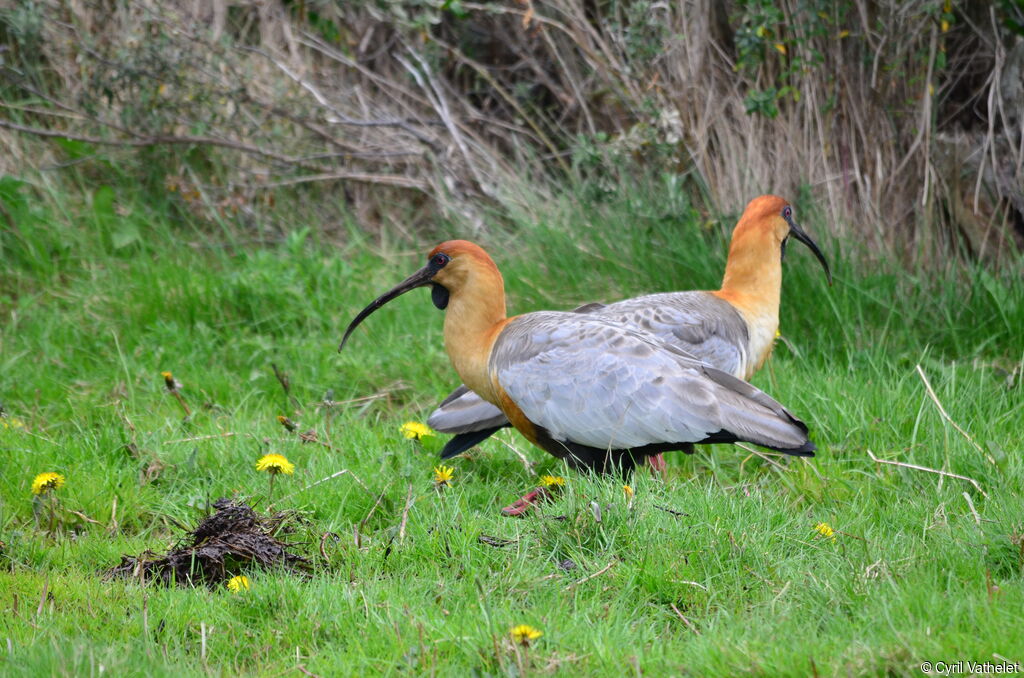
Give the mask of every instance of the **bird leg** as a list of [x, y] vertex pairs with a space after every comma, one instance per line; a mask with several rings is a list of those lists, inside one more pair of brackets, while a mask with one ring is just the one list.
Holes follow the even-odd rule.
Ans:
[[520, 498], [510, 505], [505, 507], [501, 510], [502, 514], [509, 517], [519, 517], [524, 515], [537, 505], [552, 498], [551, 492], [546, 487], [537, 487]]
[[646, 459], [649, 466], [653, 472], [664, 478], [666, 474], [667, 466], [663, 454], [658, 454], [646, 457]]

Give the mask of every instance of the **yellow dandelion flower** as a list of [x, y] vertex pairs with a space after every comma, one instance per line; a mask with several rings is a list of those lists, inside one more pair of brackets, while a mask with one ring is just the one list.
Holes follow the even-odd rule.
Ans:
[[272, 474], [293, 474], [295, 467], [285, 456], [278, 454], [268, 454], [261, 457], [256, 463], [256, 471], [265, 471]]
[[400, 430], [403, 436], [408, 439], [420, 440], [424, 437], [434, 435], [434, 431], [424, 424], [414, 421], [410, 421], [403, 424]]
[[250, 580], [244, 575], [238, 575], [233, 577], [226, 582], [226, 587], [233, 593], [237, 593], [251, 589]]
[[828, 524], [823, 522], [819, 522], [815, 527], [815, 531], [821, 535], [822, 537], [830, 539], [834, 542], [836, 539], [834, 531]]
[[561, 487], [565, 485], [565, 480], [562, 476], [542, 475], [540, 478], [541, 485], [546, 488]]
[[454, 474], [454, 468], [447, 466], [441, 465], [433, 468], [434, 478], [434, 482], [436, 486], [445, 486], [450, 485]]
[[164, 380], [166, 389], [171, 392], [175, 391], [181, 387], [181, 384], [173, 376], [172, 372], [168, 371], [164, 371], [160, 373]]
[[626, 497], [631, 500], [634, 496], [634, 491], [629, 484], [625, 484], [627, 485], [623, 485], [623, 490]]
[[0, 428], [7, 429], [24, 429], [25, 425], [23, 421], [17, 418], [13, 417], [0, 416]]
[[521, 624], [514, 627], [509, 631], [514, 643], [529, 647], [530, 642], [535, 640], [542, 636], [543, 632], [535, 628], [525, 624]]
[[777, 339], [781, 337], [781, 331], [778, 329], [777, 329], [775, 334], [775, 338]]
[[44, 472], [37, 475], [34, 479], [32, 485], [32, 493], [35, 495], [40, 495], [50, 491], [60, 489], [65, 483], [65, 479], [63, 475], [53, 472]]
[[788, 54], [787, 53], [787, 49], [784, 43], [775, 43], [774, 48], [780, 53], [784, 55]]

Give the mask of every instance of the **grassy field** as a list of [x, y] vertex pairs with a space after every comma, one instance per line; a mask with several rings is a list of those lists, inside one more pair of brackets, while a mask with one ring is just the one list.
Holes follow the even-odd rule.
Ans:
[[[631, 480], [636, 496], [628, 507], [621, 481], [576, 475], [508, 430], [455, 463], [452, 487], [434, 489], [437, 441], [406, 441], [398, 430], [404, 421], [421, 421], [457, 381], [440, 344], [442, 316], [419, 291], [398, 299], [359, 328], [343, 355], [335, 351], [344, 326], [363, 305], [420, 266], [430, 245], [461, 230], [444, 226], [416, 241], [360, 234], [327, 240], [302, 209], [278, 209], [281, 238], [256, 238], [235, 225], [197, 228], [165, 203], [96, 190], [87, 202], [7, 178], [0, 183], [10, 219], [0, 235], [0, 399], [8, 415], [0, 424], [0, 671], [5, 675], [344, 675], [369, 673], [463, 675], [919, 675], [922, 661], [1024, 661], [1024, 458], [1024, 329], [1024, 283], [1019, 270], [998, 274], [968, 267], [928, 273], [885, 262], [866, 265], [856, 243], [837, 242], [808, 208], [796, 215], [823, 245], [837, 277], [831, 289], [807, 249], [792, 243], [785, 264], [782, 340], [757, 383], [807, 422], [820, 451], [815, 460], [766, 460], [729, 445], [671, 457], [664, 482], [641, 470]], [[692, 214], [685, 196], [666, 185], [627, 191], [581, 208], [570, 200], [480, 238], [504, 270], [513, 313], [663, 290], [716, 287], [733, 214], [712, 225]], [[220, 496], [266, 502], [267, 480], [253, 465], [267, 451], [287, 455], [297, 470], [277, 480], [275, 503], [307, 517], [298, 548], [316, 559], [312, 577], [250, 570], [252, 590], [162, 588], [102, 578], [122, 555], [167, 548]], [[503, 518], [498, 511], [544, 473], [564, 475], [567, 485], [556, 500], [525, 520]], [[46, 507], [33, 505], [31, 482], [43, 470], [63, 473], [59, 530], [50, 536]], [[288, 415], [334, 448], [304, 443], [279, 425], [277, 415]], [[159, 373], [172, 370], [194, 415], [187, 422]], [[529, 648], [512, 645], [508, 631], [521, 623], [544, 632]], [[966, 476], [977, 482], [872, 461], [869, 455]], [[970, 440], [944, 419], [916, 367], [928, 377], [937, 399]], [[271, 365], [287, 373], [295, 400], [286, 398]], [[820, 522], [834, 529], [834, 540], [815, 531]], [[343, 469], [350, 472], [302, 490]]]

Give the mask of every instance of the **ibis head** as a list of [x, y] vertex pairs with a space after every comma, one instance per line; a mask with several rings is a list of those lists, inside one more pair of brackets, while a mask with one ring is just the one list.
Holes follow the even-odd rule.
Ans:
[[761, 247], [778, 246], [780, 260], [784, 256], [786, 244], [790, 235], [806, 245], [820, 262], [825, 272], [829, 285], [833, 283], [828, 263], [820, 249], [814, 241], [795, 221], [793, 207], [783, 198], [772, 195], [763, 195], [749, 202], [734, 232], [733, 242], [757, 239], [761, 240]]
[[491, 305], [500, 300], [500, 315], [504, 317], [504, 296], [502, 279], [494, 262], [481, 247], [465, 240], [451, 240], [439, 244], [428, 253], [426, 265], [365, 307], [350, 323], [339, 346], [339, 352], [343, 349], [349, 337], [356, 327], [377, 310], [390, 301], [418, 287], [430, 286], [432, 290], [431, 298], [436, 307], [443, 310], [447, 308], [452, 295], [471, 290], [478, 293], [491, 294]]

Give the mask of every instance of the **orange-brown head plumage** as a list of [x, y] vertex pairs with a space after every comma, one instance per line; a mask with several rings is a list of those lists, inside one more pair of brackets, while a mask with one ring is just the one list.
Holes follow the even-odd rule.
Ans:
[[434, 247], [428, 255], [428, 260], [439, 254], [444, 254], [450, 259], [449, 263], [434, 275], [433, 281], [443, 286], [451, 293], [457, 295], [465, 288], [470, 285], [492, 295], [504, 293], [503, 279], [495, 263], [484, 249], [474, 243], [464, 240], [448, 240]]
[[815, 243], [795, 222], [791, 205], [781, 197], [770, 195], [762, 195], [750, 201], [734, 230], [721, 291], [727, 293], [760, 295], [766, 292], [766, 287], [777, 287], [781, 282], [781, 260], [786, 241], [791, 235], [808, 246], [821, 263], [831, 285], [831, 274], [825, 258]]
[[458, 239], [443, 242], [434, 247], [428, 255], [428, 259], [438, 253], [443, 253], [453, 258], [457, 256], [468, 256], [493, 267], [495, 266], [494, 262], [482, 247], [470, 241]]
[[750, 201], [746, 207], [734, 230], [731, 249], [736, 246], [738, 240], [742, 241], [748, 238], [762, 238], [766, 236], [772, 236], [770, 240], [762, 241], [762, 246], [769, 244], [773, 240], [779, 244], [789, 235], [790, 227], [782, 215], [783, 211], [789, 204], [785, 199], [774, 195], [762, 195]]

